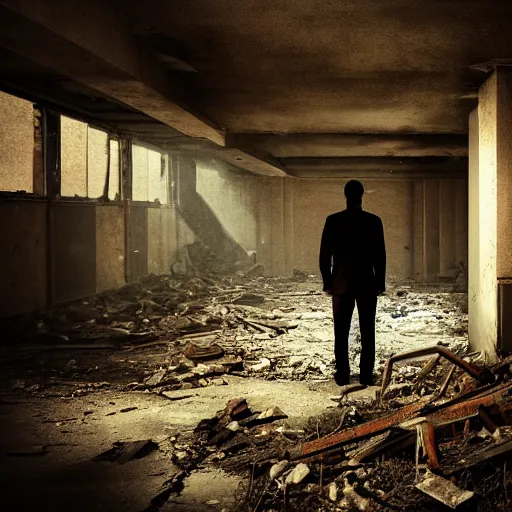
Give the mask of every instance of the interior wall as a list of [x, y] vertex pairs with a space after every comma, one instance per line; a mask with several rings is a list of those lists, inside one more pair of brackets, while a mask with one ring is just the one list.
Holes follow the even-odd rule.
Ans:
[[[464, 289], [467, 273], [467, 180], [462, 178], [426, 179], [365, 180], [364, 209], [381, 217], [384, 228], [388, 258], [387, 275], [390, 280], [415, 280], [420, 282], [455, 281]], [[258, 234], [258, 260], [266, 266], [266, 275], [291, 275], [295, 269], [318, 275], [318, 257], [321, 234], [327, 216], [345, 208], [344, 187], [347, 179], [327, 179], [265, 178], [261, 186]]]
[[95, 206], [96, 219], [96, 292], [100, 292], [122, 286], [125, 282], [125, 240], [124, 217], [124, 209], [122, 205], [116, 204]]
[[[388, 257], [388, 276], [397, 279], [413, 279], [413, 207], [414, 189], [412, 181], [396, 181], [369, 181], [364, 183], [366, 191], [363, 200], [364, 209], [381, 217], [383, 223]], [[327, 216], [338, 211], [345, 209], [344, 186], [347, 180], [337, 179], [319, 179], [317, 180], [296, 180], [294, 188], [294, 232], [295, 268], [304, 271], [318, 273], [318, 255], [322, 230]]]
[[46, 224], [47, 206], [44, 201], [25, 201], [21, 199], [0, 201], [0, 238], [2, 242], [0, 250], [0, 281], [2, 285], [2, 292], [0, 296], [0, 316], [10, 316], [41, 308], [46, 305], [47, 285], [47, 266], [46, 253], [47, 245]]
[[196, 181], [196, 192], [201, 196], [222, 225], [228, 235], [247, 251], [255, 251], [257, 244], [257, 211], [259, 199], [259, 189], [261, 178], [247, 174], [240, 174], [220, 168], [218, 164], [202, 160], [196, 160], [196, 167], [197, 176]]

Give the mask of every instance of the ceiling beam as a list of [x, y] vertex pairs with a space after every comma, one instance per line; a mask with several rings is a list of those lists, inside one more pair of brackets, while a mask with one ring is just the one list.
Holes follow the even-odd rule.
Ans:
[[289, 175], [279, 161], [269, 155], [261, 154], [254, 150], [248, 151], [243, 151], [236, 149], [224, 149], [205, 141], [175, 138], [168, 141], [166, 145], [167, 149], [186, 153], [192, 156], [195, 154], [202, 156], [206, 155], [220, 159], [240, 169], [247, 170], [256, 174], [267, 176], [280, 177], [285, 177]]
[[278, 158], [303, 157], [361, 157], [365, 156], [378, 157], [382, 156], [401, 157], [417, 157], [444, 156], [463, 157], [468, 155], [468, 142], [467, 135], [451, 134], [344, 134], [340, 133], [323, 134], [227, 134], [227, 146], [241, 149], [252, 148], [269, 153]]
[[461, 157], [454, 158], [438, 157], [423, 158], [371, 157], [354, 157], [352, 158], [288, 158], [280, 160], [284, 168], [289, 175], [300, 177], [360, 177], [364, 176], [383, 177], [414, 177], [418, 175], [432, 177], [463, 177], [467, 175], [468, 162], [467, 158]]
[[169, 97], [169, 91], [177, 88], [170, 82], [166, 72], [157, 65], [137, 46], [133, 37], [122, 24], [118, 15], [106, 2], [92, 1], [85, 3], [74, 0], [63, 2], [55, 0], [42, 0], [38, 2], [27, 0], [0, 0], [0, 45], [15, 53], [41, 64], [173, 127], [186, 135], [207, 139], [224, 146], [224, 134], [209, 121], [201, 118], [190, 109]]
[[135, 38], [111, 4], [101, 0], [67, 0], [63, 2], [59, 0], [0, 0], [0, 46], [20, 56], [45, 67], [90, 88], [123, 105], [140, 112], [170, 127], [187, 136], [210, 142], [222, 158], [254, 173], [274, 176], [285, 174], [278, 163], [265, 158], [260, 160], [257, 150], [244, 151], [238, 148], [225, 149], [225, 135], [222, 129], [177, 99], [185, 95], [177, 84], [177, 80], [171, 80], [168, 70], [159, 65], [155, 58], [138, 45]]

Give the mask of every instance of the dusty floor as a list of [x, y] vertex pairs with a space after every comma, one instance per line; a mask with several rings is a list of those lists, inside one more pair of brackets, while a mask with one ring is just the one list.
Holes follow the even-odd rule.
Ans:
[[[0, 474], [3, 491], [0, 495], [1, 510], [77, 510], [142, 511], [149, 507], [151, 500], [176, 468], [172, 465], [170, 438], [194, 428], [201, 419], [212, 416], [232, 398], [245, 397], [254, 409], [262, 410], [275, 404], [288, 414], [290, 427], [300, 427], [308, 417], [317, 415], [336, 405], [330, 398], [339, 391], [332, 380], [332, 323], [330, 315], [330, 299], [318, 293], [320, 285], [316, 279], [302, 276], [300, 280], [277, 280], [258, 278], [248, 285], [225, 282], [197, 295], [187, 308], [189, 321], [195, 315], [210, 315], [222, 319], [213, 327], [204, 327], [202, 331], [213, 332], [215, 340], [228, 354], [242, 359], [244, 367], [215, 379], [188, 380], [186, 385], [172, 380], [171, 399], [162, 394], [162, 389], [142, 385], [156, 372], [175, 368], [173, 361], [182, 344], [183, 332], [175, 326], [153, 331], [150, 340], [112, 345], [97, 335], [82, 346], [69, 333], [56, 344], [54, 334], [62, 335], [62, 328], [53, 328], [50, 322], [41, 330], [44, 315], [29, 319], [39, 326], [37, 336], [25, 336], [21, 344], [14, 343], [19, 335], [11, 322], [3, 332], [10, 333], [1, 350], [2, 366], [0, 406], [1, 436]], [[381, 371], [383, 361], [393, 353], [421, 346], [443, 344], [455, 350], [462, 349], [467, 343], [466, 295], [401, 286], [391, 288], [387, 296], [380, 298], [377, 326], [377, 372]], [[160, 510], [228, 510], [239, 480], [229, 475], [195, 472], [187, 481], [183, 494]], [[93, 458], [119, 441], [133, 441], [152, 439], [160, 447], [144, 458], [121, 464], [114, 462], [92, 462]], [[266, 297], [258, 306], [238, 306], [231, 310], [229, 294], [248, 291]], [[278, 318], [290, 323], [283, 329], [267, 328], [263, 322], [252, 327], [242, 321], [235, 322], [243, 310], [253, 318]], [[351, 349], [353, 371], [357, 375], [358, 327], [354, 320]], [[97, 331], [95, 316], [84, 318], [78, 320], [80, 333]], [[141, 320], [144, 325], [162, 325], [162, 315]], [[184, 315], [173, 313], [172, 321], [182, 320]]]

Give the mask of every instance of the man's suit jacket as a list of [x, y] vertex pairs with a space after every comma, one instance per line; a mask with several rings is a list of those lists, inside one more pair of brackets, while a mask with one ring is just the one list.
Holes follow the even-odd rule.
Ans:
[[326, 221], [322, 236], [320, 252], [320, 269], [323, 281], [324, 290], [329, 291], [334, 295], [350, 294], [354, 295], [370, 293], [377, 293], [385, 291], [386, 254], [382, 221], [379, 217], [359, 208], [350, 208], [329, 216]]

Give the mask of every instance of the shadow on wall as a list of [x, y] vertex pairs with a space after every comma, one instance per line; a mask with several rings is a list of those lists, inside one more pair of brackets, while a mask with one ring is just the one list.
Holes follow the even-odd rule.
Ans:
[[248, 260], [248, 256], [246, 252], [226, 231], [213, 210], [197, 192], [197, 170], [195, 161], [191, 158], [180, 156], [178, 178], [178, 197], [177, 206], [180, 214], [198, 239], [213, 250], [218, 257], [227, 262], [232, 262]]

